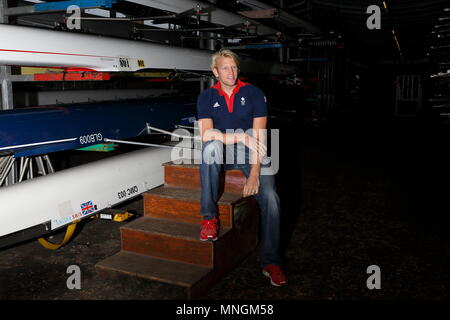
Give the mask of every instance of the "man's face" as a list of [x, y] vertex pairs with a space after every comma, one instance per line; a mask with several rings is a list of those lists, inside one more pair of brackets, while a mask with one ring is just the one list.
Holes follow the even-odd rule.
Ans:
[[230, 86], [230, 87], [235, 85], [237, 80], [239, 71], [237, 66], [235, 62], [232, 58], [226, 57], [219, 57], [216, 61], [216, 65], [217, 67], [213, 70], [214, 74], [220, 82], [226, 86]]

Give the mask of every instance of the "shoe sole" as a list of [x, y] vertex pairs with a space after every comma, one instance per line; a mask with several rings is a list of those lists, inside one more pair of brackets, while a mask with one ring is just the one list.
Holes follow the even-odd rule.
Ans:
[[262, 274], [270, 279], [271, 286], [272, 285], [276, 287], [280, 287], [284, 285], [286, 285], [286, 283], [279, 285], [281, 284], [277, 284], [274, 282], [273, 281], [270, 275], [267, 271], [263, 270], [262, 273]]
[[217, 240], [219, 238], [215, 237], [217, 238], [212, 238], [204, 239], [200, 238], [200, 241], [204, 241], [205, 242], [209, 241], [212, 242]]

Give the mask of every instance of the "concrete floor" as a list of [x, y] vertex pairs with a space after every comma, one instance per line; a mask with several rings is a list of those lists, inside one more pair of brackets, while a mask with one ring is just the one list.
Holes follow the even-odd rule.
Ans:
[[[445, 300], [450, 298], [450, 226], [449, 222], [450, 202], [450, 175], [447, 169], [449, 157], [445, 151], [447, 129], [424, 127], [419, 123], [388, 123], [371, 126], [350, 121], [339, 121], [335, 124], [305, 125], [297, 144], [283, 136], [281, 165], [277, 180], [283, 211], [283, 237], [286, 272], [290, 281], [289, 287], [274, 288], [260, 272], [258, 252], [254, 253], [210, 291], [204, 299], [273, 300]], [[119, 228], [123, 223], [92, 219], [84, 222], [75, 238], [62, 249], [55, 251], [46, 250], [35, 241], [0, 250], [0, 299], [66, 300], [71, 299], [126, 299], [163, 300], [184, 299], [183, 290], [169, 285], [124, 277], [113, 281], [102, 280], [96, 273], [94, 265], [101, 260], [116, 253], [120, 247]], [[66, 271], [71, 264], [81, 268], [81, 289], [68, 290], [66, 283], [69, 276]], [[368, 278], [367, 268], [372, 265], [379, 266], [381, 273], [381, 289], [368, 290], [366, 283]]]

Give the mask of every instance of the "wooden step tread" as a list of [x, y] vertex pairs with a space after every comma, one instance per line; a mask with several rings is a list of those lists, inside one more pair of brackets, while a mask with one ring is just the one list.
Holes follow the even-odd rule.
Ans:
[[[192, 161], [194, 160], [185, 160], [188, 161], [185, 163], [176, 163], [172, 161], [166, 162], [161, 165], [164, 166], [168, 166], [179, 167], [196, 169], [200, 169], [200, 164], [196, 164]], [[227, 170], [230, 171], [242, 172], [238, 169], [233, 169], [231, 170]], [[191, 162], [190, 164], [189, 161]]]
[[[199, 235], [201, 228], [200, 224], [195, 224], [164, 219], [145, 216], [128, 223], [120, 228], [122, 229], [146, 232], [158, 234], [163, 235], [168, 235], [172, 237], [181, 238], [188, 240], [199, 240]], [[230, 228], [220, 227], [219, 235], [223, 235], [230, 231]]]
[[162, 166], [171, 166], [178, 167], [191, 168], [195, 168], [199, 169], [200, 165], [198, 164], [194, 164], [192, 160], [186, 160], [189, 162], [189, 161], [193, 163], [184, 163], [177, 164], [172, 161], [167, 162], [162, 164]]
[[95, 267], [99, 270], [117, 272], [150, 280], [158, 281], [174, 285], [185, 287], [191, 287], [197, 283], [211, 272], [213, 268], [204, 267], [180, 262], [176, 262], [125, 251], [121, 251], [116, 254], [98, 263]]
[[[198, 202], [200, 201], [200, 197], [201, 191], [196, 189], [191, 189], [172, 187], [161, 186], [145, 192], [143, 195], [152, 195], [160, 197], [173, 199], [185, 201]], [[243, 198], [242, 194], [236, 193], [224, 192], [219, 199], [217, 204], [231, 205], [237, 202]]]

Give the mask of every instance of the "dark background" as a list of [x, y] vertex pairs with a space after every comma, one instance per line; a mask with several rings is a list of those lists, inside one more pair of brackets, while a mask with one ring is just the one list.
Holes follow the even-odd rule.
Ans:
[[[280, 129], [281, 163], [277, 179], [277, 186], [282, 205], [284, 267], [290, 282], [286, 288], [275, 288], [261, 275], [257, 251], [212, 289], [205, 298], [211, 300], [237, 299], [250, 300], [449, 300], [450, 238], [450, 169], [450, 130], [444, 108], [437, 108], [434, 99], [437, 95], [449, 103], [449, 77], [435, 78], [431, 76], [449, 69], [448, 38], [438, 38], [434, 32], [440, 18], [450, 16], [444, 9], [449, 1], [388, 1], [388, 11], [382, 10], [381, 30], [367, 30], [365, 9], [372, 4], [383, 5], [380, 1], [283, 1], [283, 8], [309, 21], [325, 32], [318, 38], [304, 35], [302, 48], [290, 53], [298, 58], [327, 58], [326, 62], [312, 61], [301, 64], [295, 81], [255, 78], [244, 73], [246, 79], [262, 88], [268, 97], [271, 117], [269, 127]], [[117, 252], [120, 246], [119, 231], [120, 224], [99, 220], [84, 221], [77, 237], [58, 252], [47, 251], [35, 242], [28, 242], [0, 251], [0, 299], [183, 299], [182, 291], [167, 285], [126, 278], [111, 284], [98, 279], [93, 266], [99, 261]], [[421, 111], [400, 115], [395, 112], [397, 75], [420, 75], [422, 88]], [[66, 269], [69, 264], [80, 264], [83, 274], [82, 290], [67, 290], [65, 283], [67, 278]], [[366, 270], [371, 265], [378, 265], [381, 271], [381, 290], [369, 290], [365, 284], [369, 276]], [[62, 157], [65, 166], [84, 161], [85, 154], [74, 151]], [[276, 56], [278, 51], [249, 51], [243, 54], [268, 57]], [[218, 5], [231, 9], [238, 9], [239, 3], [219, 1]], [[401, 49], [397, 47], [391, 30], [395, 30]], [[306, 32], [292, 28], [288, 32], [295, 35]], [[140, 202], [129, 204], [139, 211]]]

